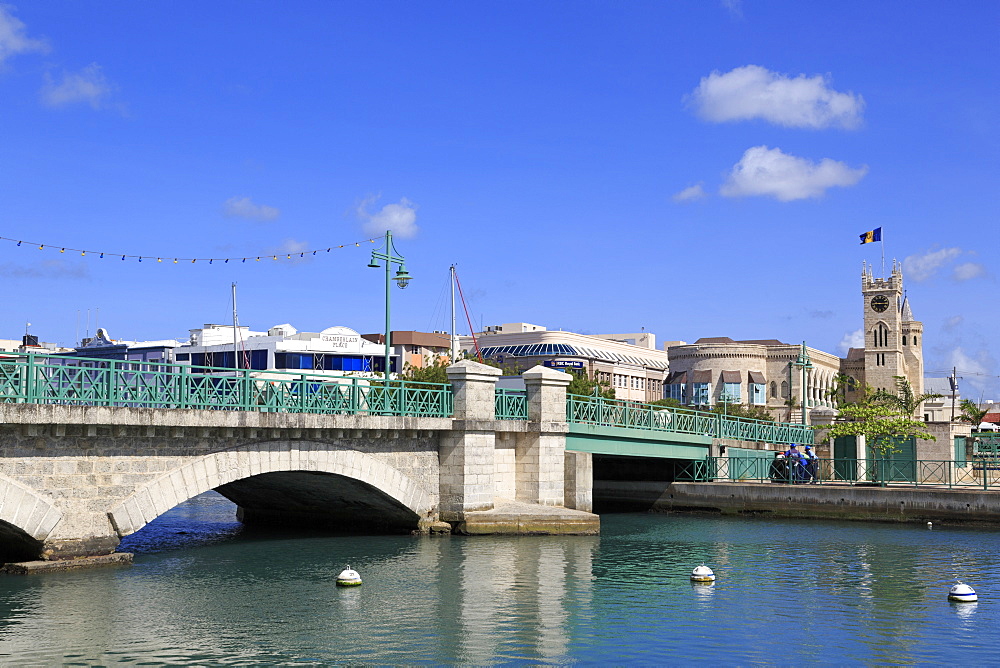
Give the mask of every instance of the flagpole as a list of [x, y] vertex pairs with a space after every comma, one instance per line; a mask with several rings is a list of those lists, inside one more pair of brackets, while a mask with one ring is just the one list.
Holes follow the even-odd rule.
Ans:
[[885, 280], [885, 265], [884, 242], [884, 229], [880, 229], [880, 238], [881, 252], [882, 272], [882, 276]]

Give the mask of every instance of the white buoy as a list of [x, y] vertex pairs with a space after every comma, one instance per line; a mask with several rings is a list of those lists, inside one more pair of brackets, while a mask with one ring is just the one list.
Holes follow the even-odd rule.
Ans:
[[359, 574], [348, 566], [337, 576], [336, 582], [337, 586], [357, 586], [363, 584]]
[[948, 600], [959, 602], [974, 602], [978, 601], [978, 597], [974, 589], [970, 586], [960, 582], [959, 583], [951, 587], [948, 596]]
[[929, 529], [932, 528], [933, 524], [931, 521], [928, 521], [926, 524]]
[[690, 578], [694, 582], [715, 582], [716, 577], [713, 571], [708, 567], [703, 564], [702, 565], [695, 567], [692, 572]]

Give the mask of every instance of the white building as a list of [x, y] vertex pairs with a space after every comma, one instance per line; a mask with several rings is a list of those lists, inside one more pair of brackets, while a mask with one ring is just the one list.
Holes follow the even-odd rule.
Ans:
[[587, 335], [563, 331], [551, 331], [542, 326], [525, 323], [509, 323], [488, 328], [476, 336], [476, 341], [470, 336], [460, 337], [460, 347], [468, 354], [475, 356], [477, 342], [482, 356], [519, 371], [540, 365], [573, 372], [586, 373], [589, 378], [601, 381], [614, 388], [616, 398], [642, 402], [654, 401], [663, 398], [663, 384], [668, 368], [668, 357], [665, 351], [656, 349], [655, 335], [647, 332], [632, 334]]
[[[189, 343], [174, 350], [174, 361], [200, 366], [248, 369], [260, 371], [307, 371], [311, 374], [328, 375], [354, 375], [369, 376], [383, 374], [385, 348], [361, 337], [358, 332], [344, 326], [334, 326], [319, 332], [299, 332], [289, 324], [276, 325], [265, 332], [251, 331], [248, 327], [240, 326], [235, 329], [232, 325], [207, 324], [202, 328], [190, 330]], [[390, 371], [396, 371], [398, 356], [390, 354]]]

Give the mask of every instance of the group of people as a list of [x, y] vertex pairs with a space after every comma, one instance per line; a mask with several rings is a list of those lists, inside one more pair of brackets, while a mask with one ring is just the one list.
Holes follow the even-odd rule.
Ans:
[[803, 452], [799, 452], [797, 444], [792, 443], [786, 451], [776, 453], [770, 468], [770, 480], [777, 482], [812, 483], [817, 482], [818, 458], [811, 446], [806, 445]]

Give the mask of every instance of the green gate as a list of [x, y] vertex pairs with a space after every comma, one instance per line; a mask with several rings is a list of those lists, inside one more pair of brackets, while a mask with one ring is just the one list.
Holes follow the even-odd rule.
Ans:
[[892, 449], [895, 451], [885, 455], [878, 455], [868, 448], [868, 458], [875, 464], [874, 469], [878, 482], [916, 482], [916, 437], [892, 437]]
[[857, 479], [857, 445], [855, 436], [842, 436], [834, 439], [833, 449], [834, 465], [834, 473], [836, 479], [853, 481]]

